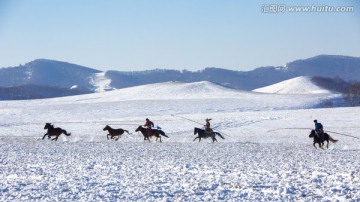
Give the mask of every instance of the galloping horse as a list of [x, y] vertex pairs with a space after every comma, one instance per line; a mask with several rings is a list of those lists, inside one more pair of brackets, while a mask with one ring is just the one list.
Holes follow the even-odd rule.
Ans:
[[128, 133], [128, 134], [130, 133], [126, 130], [120, 129], [122, 128], [116, 129], [114, 129], [107, 125], [106, 125], [104, 129], [103, 128], [104, 132], [106, 129], [109, 133], [108, 135], [107, 133], [107, 138], [109, 141], [109, 136], [111, 136], [111, 139], [114, 139], [116, 135], [118, 137], [115, 140], [117, 141], [124, 132]]
[[46, 129], [47, 129], [47, 133], [44, 135], [42, 139], [44, 139], [47, 135], [49, 139], [52, 136], [57, 136], [51, 140], [53, 140], [57, 141], [58, 137], [63, 133], [67, 136], [70, 136], [71, 134], [72, 133], [67, 133], [66, 130], [64, 130], [60, 128], [54, 128], [54, 126], [50, 123], [46, 123], [45, 127], [43, 128]]
[[150, 129], [144, 128], [140, 125], [135, 131], [136, 132], [140, 131], [143, 135], [144, 136], [144, 140], [149, 140], [150, 143], [150, 141], [149, 137], [155, 136], [156, 138], [156, 142], [158, 138], [160, 138], [160, 142], [162, 142], [161, 137], [160, 135], [164, 136], [168, 138], [169, 138], [162, 130]]
[[223, 139], [225, 139], [220, 133], [216, 132], [206, 133], [205, 130], [198, 128], [195, 127], [194, 130], [194, 135], [198, 134], [198, 136], [192, 141], [194, 141], [198, 138], [199, 138], [199, 142], [200, 142], [202, 137], [203, 138], [205, 139], [210, 137], [212, 138], [212, 142], [216, 141], [218, 140], [214, 137], [217, 135], [221, 137]]
[[322, 148], [323, 149], [324, 142], [327, 141], [327, 147], [326, 145], [327, 149], [329, 145], [329, 141], [330, 141], [334, 143], [336, 143], [338, 140], [333, 139], [331, 136], [326, 133], [324, 133], [324, 137], [324, 141], [320, 140], [320, 137], [318, 137], [315, 131], [316, 130], [312, 130], [309, 136], [309, 138], [313, 138], [314, 139], [313, 141], [313, 145], [316, 149], [317, 147], [315, 145], [316, 143], [319, 144], [319, 148]]

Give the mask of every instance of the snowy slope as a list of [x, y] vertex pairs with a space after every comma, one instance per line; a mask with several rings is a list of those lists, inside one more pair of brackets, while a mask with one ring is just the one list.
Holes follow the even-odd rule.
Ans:
[[101, 72], [99, 73], [95, 73], [91, 80], [90, 79], [90, 84], [94, 86], [95, 90], [93, 91], [98, 92], [104, 92], [109, 90], [113, 90], [114, 89], [110, 86], [111, 82], [111, 79], [110, 79], [105, 76], [105, 72]]
[[[4, 102], [10, 106], [19, 104], [23, 106], [30, 105], [39, 105], [68, 104], [115, 102], [135, 101], [136, 102], [148, 100], [157, 101], [173, 100], [172, 104], [180, 103], [195, 102], [203, 103], [200, 107], [211, 109], [210, 105], [224, 105], [224, 107], [231, 109], [236, 105], [235, 111], [283, 109], [293, 109], [318, 107], [327, 100], [339, 99], [341, 96], [337, 94], [302, 95], [282, 95], [266, 94], [247, 91], [236, 90], [218, 85], [207, 81], [190, 83], [171, 82], [159, 83], [120, 89], [106, 92], [82, 95], [39, 100], [12, 102]], [[190, 108], [194, 108], [192, 104], [188, 104]], [[297, 101], [301, 98], [301, 102]]]
[[298, 77], [281, 82], [268, 86], [261, 88], [259, 88], [252, 91], [257, 92], [268, 93], [287, 94], [324, 94], [333, 93], [330, 91], [322, 88], [318, 86], [312, 82], [310, 77], [305, 77], [301, 76], [303, 77]]
[[[359, 107], [349, 108], [331, 108], [313, 109], [324, 99], [324, 94], [289, 95], [265, 94], [232, 90], [207, 82], [189, 84], [177, 83], [162, 83], [87, 95], [41, 100], [0, 102], [0, 201], [205, 201], [360, 201], [360, 139], [329, 132], [332, 137], [340, 141], [335, 144], [331, 143], [328, 150], [315, 149], [308, 135], [313, 125], [312, 120], [316, 118], [324, 125], [326, 131], [332, 131], [360, 138], [359, 129]], [[144, 141], [142, 136], [134, 131], [140, 125], [144, 123], [146, 117], [151, 119], [165, 131], [169, 138], [162, 137], [164, 143]], [[208, 139], [194, 142], [194, 127], [203, 127], [205, 118], [212, 118], [212, 127], [224, 135], [224, 140], [217, 136], [218, 143], [210, 144]], [[72, 133], [69, 137], [61, 135], [58, 142], [41, 139], [46, 132], [43, 128], [47, 121]], [[123, 128], [129, 130], [130, 134], [125, 134], [117, 141], [107, 140], [103, 128], [107, 124], [115, 128]], [[328, 94], [329, 98], [335, 98], [335, 94]]]

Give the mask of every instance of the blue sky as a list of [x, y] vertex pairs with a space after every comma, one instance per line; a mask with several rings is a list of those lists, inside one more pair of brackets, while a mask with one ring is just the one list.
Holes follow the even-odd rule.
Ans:
[[[348, 55], [360, 57], [360, 3], [356, 0], [318, 0], [314, 1], [302, 0], [247, 1], [233, 0], [106, 0], [50, 0], [0, 0], [0, 67], [16, 66], [40, 58], [65, 61], [103, 70], [141, 70], [157, 68], [198, 70], [207, 67], [218, 67], [245, 71], [268, 65], [279, 66], [297, 59], [302, 59], [322, 54]], [[354, 6], [354, 12], [299, 12], [263, 13], [262, 7], [269, 5], [284, 5], [286, 9], [292, 6]]]

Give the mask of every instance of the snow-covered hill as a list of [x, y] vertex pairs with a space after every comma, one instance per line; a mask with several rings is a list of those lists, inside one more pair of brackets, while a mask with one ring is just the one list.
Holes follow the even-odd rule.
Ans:
[[[236, 111], [261, 110], [284, 109], [297, 109], [323, 107], [322, 103], [329, 101], [333, 102], [334, 106], [342, 106], [341, 99], [341, 95], [328, 93], [330, 94], [296, 95], [266, 94], [248, 91], [237, 90], [225, 87], [206, 81], [201, 82], [187, 83], [173, 82], [169, 82], [145, 85], [92, 94], [81, 95], [39, 100], [12, 102], [8, 102], [9, 105], [17, 105], [21, 102], [21, 105], [50, 105], [62, 103], [63, 104], [101, 103], [107, 102], [109, 103], [129, 101], [140, 101], [149, 100], [154, 101], [173, 100], [173, 103], [179, 102], [190, 108], [198, 107], [203, 108], [211, 108], [211, 104], [217, 103], [229, 109], [233, 108]], [[204, 103], [200, 106], [188, 104], [193, 102]]]
[[297, 77], [292, 79], [291, 79], [278, 83], [268, 86], [261, 88], [259, 88], [252, 91], [257, 92], [268, 93], [287, 94], [325, 94], [334, 93], [330, 91], [325, 89], [318, 86], [314, 83], [312, 82], [310, 77]]
[[206, 81], [199, 82], [190, 83], [174, 82], [170, 82], [158, 83], [126, 88], [118, 90], [113, 92], [109, 92], [106, 96], [120, 98], [123, 100], [133, 99], [140, 100], [146, 100], [153, 99], [157, 100], [168, 99], [197, 99], [220, 98], [232, 98], [239, 97], [240, 94], [248, 94], [246, 91], [236, 90], [228, 88]]
[[38, 59], [20, 66], [16, 67], [0, 68], [0, 86], [12, 87], [15, 86], [32, 84], [46, 86], [53, 86], [71, 89], [72, 86], [77, 86], [82, 89], [89, 89], [93, 87], [89, 82], [91, 77], [96, 73], [99, 73], [100, 71], [82, 66], [65, 62], [43, 59]]

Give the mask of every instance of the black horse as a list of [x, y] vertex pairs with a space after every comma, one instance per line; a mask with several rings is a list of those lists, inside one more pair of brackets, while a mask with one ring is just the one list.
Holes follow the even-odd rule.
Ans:
[[198, 128], [195, 127], [194, 130], [194, 135], [198, 134], [198, 136], [192, 141], [194, 141], [198, 138], [200, 143], [202, 137], [203, 138], [205, 139], [210, 137], [212, 138], [212, 142], [217, 141], [216, 137], [215, 136], [217, 135], [221, 137], [223, 139], [225, 139], [220, 133], [216, 132], [206, 133], [205, 130]]
[[106, 129], [109, 133], [108, 135], [107, 133], [107, 138], [109, 141], [109, 136], [112, 138], [110, 139], [114, 139], [117, 135], [117, 138], [115, 140], [117, 141], [124, 132], [128, 133], [128, 134], [130, 133], [126, 130], [120, 129], [122, 128], [116, 129], [114, 129], [107, 125], [106, 125], [104, 129], [103, 128], [104, 132]]
[[162, 136], [169, 138], [162, 130], [152, 129], [143, 128], [141, 125], [134, 131], [136, 132], [140, 131], [143, 135], [144, 136], [144, 140], [149, 140], [150, 143], [150, 141], [149, 137], [155, 136], [156, 138], [156, 142], [158, 138], [160, 138], [160, 142], [162, 142], [161, 137]]
[[44, 139], [47, 135], [49, 139], [51, 136], [55, 136], [55, 138], [51, 139], [57, 141], [58, 137], [63, 133], [67, 136], [70, 136], [71, 134], [72, 133], [67, 133], [66, 130], [64, 130], [60, 128], [54, 128], [54, 126], [50, 123], [46, 123], [45, 127], [43, 128], [46, 129], [47, 129], [47, 133], [44, 135], [42, 139]]
[[325, 140], [327, 143], [327, 147], [326, 145], [327, 149], [329, 145], [329, 141], [334, 142], [332, 143], [336, 143], [338, 140], [333, 139], [331, 136], [326, 133], [324, 133], [324, 139], [322, 142], [316, 133], [315, 130], [312, 130], [309, 136], [309, 138], [313, 138], [314, 139], [313, 141], [313, 145], [316, 149], [317, 147], [315, 145], [316, 143], [319, 144], [319, 148], [322, 148], [323, 150], [324, 142]]

